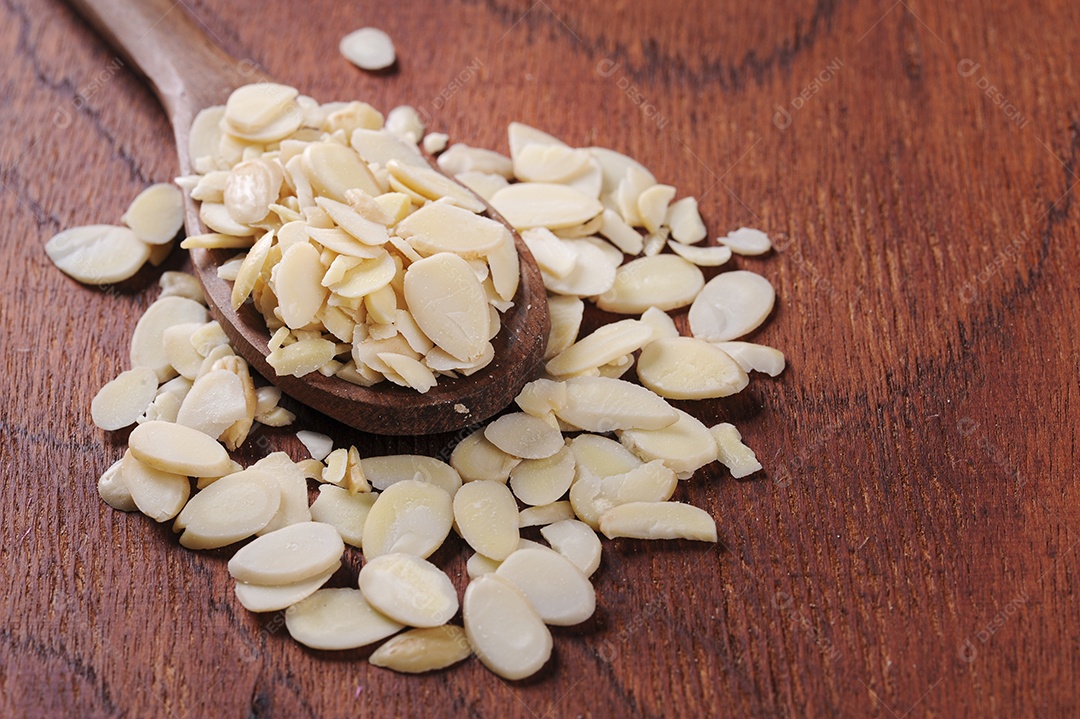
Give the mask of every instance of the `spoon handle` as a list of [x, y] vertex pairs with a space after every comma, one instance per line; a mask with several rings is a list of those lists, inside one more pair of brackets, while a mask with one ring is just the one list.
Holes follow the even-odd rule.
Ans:
[[177, 137], [182, 171], [190, 169], [188, 154], [188, 132], [195, 115], [202, 108], [223, 102], [235, 87], [262, 79], [256, 63], [250, 60], [238, 60], [220, 49], [207, 34], [209, 28], [186, 11], [184, 5], [173, 0], [69, 0], [70, 4], [110, 43], [131, 66], [146, 78], [168, 114]]

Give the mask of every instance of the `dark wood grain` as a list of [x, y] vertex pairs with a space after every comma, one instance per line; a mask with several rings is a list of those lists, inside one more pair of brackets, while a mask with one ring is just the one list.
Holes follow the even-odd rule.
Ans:
[[[1078, 443], [1078, 228], [1075, 199], [1080, 142], [1076, 53], [1080, 8], [1067, 2], [949, 3], [817, 0], [728, 3], [612, 2], [284, 3], [188, 3], [225, 49], [323, 100], [364, 96], [381, 108], [409, 99], [458, 141], [506, 150], [505, 125], [515, 119], [549, 130], [574, 145], [599, 144], [630, 153], [683, 193], [697, 195], [712, 233], [751, 224], [780, 239], [778, 252], [735, 262], [773, 280], [780, 306], [756, 338], [786, 350], [791, 366], [776, 380], [757, 377], [738, 401], [684, 404], [704, 419], [732, 418], [767, 466], [765, 475], [738, 481], [713, 468], [680, 485], [677, 497], [704, 506], [718, 518], [721, 546], [615, 542], [596, 576], [599, 610], [588, 626], [557, 631], [555, 657], [541, 675], [525, 683], [502, 683], [473, 661], [443, 674], [403, 678], [367, 666], [361, 653], [341, 658], [301, 650], [274, 617], [255, 617], [237, 608], [222, 557], [182, 551], [167, 528], [105, 508], [94, 494], [95, 477], [121, 454], [124, 439], [91, 427], [88, 398], [125, 365], [127, 337], [156, 292], [152, 271], [108, 292], [77, 286], [50, 267], [40, 245], [62, 226], [116, 221], [138, 189], [177, 173], [168, 122], [150, 93], [69, 9], [53, 0], [3, 0], [0, 45], [4, 48], [0, 206], [3, 210], [0, 411], [0, 580], [0, 714], [16, 716], [848, 716], [893, 717], [1076, 716], [1079, 499], [1073, 476]], [[346, 30], [369, 24], [388, 30], [401, 49], [398, 73], [373, 78], [337, 59], [336, 41]], [[296, 406], [302, 424], [373, 454], [410, 450], [445, 456], [456, 437], [394, 438], [354, 433]], [[291, 432], [261, 430], [247, 451], [252, 458], [278, 448], [303, 456]], [[460, 574], [463, 551], [439, 559]]]

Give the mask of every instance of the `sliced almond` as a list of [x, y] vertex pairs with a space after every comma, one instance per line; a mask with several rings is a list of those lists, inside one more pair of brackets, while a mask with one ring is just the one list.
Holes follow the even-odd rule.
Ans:
[[720, 274], [706, 284], [691, 306], [689, 313], [690, 328], [694, 336], [712, 342], [728, 341], [746, 335], [761, 325], [773, 309], [775, 298], [775, 291], [767, 279], [753, 272], [740, 270]]
[[651, 342], [642, 352], [638, 362], [638, 377], [642, 384], [663, 397], [674, 399], [703, 399], [729, 396], [740, 392], [748, 385], [749, 377], [739, 364], [721, 349], [705, 341], [690, 337], [675, 337], [661, 339]]
[[608, 538], [625, 537], [640, 539], [686, 539], [713, 542], [717, 541], [715, 522], [709, 514], [698, 507], [674, 502], [636, 502], [617, 506], [607, 511], [600, 519], [600, 529]]
[[277, 586], [268, 586], [236, 582], [235, 593], [238, 600], [245, 609], [252, 612], [271, 612], [284, 610], [308, 597], [323, 586], [342, 565], [338, 562], [326, 571], [315, 576], [295, 583]]
[[576, 462], [573, 454], [562, 442], [559, 434], [561, 448], [553, 455], [547, 458], [526, 460], [519, 464], [512, 470], [509, 483], [514, 495], [524, 503], [530, 505], [547, 505], [557, 501], [565, 495], [574, 479]]
[[628, 319], [602, 326], [590, 335], [583, 338], [546, 363], [545, 368], [548, 373], [556, 377], [563, 377], [579, 375], [637, 350], [644, 346], [652, 338], [652, 328], [638, 320]]
[[484, 430], [480, 428], [457, 444], [450, 457], [450, 463], [465, 482], [481, 480], [491, 480], [505, 482], [508, 478], [511, 471], [521, 460], [502, 451], [487, 439]]
[[129, 437], [129, 450], [140, 462], [162, 471], [187, 476], [204, 477], [223, 476], [232, 465], [226, 450], [214, 439], [196, 430], [177, 424], [158, 421], [142, 423], [133, 430]]
[[686, 475], [717, 459], [717, 449], [715, 441], [707, 428], [698, 420], [682, 410], [675, 410], [679, 419], [674, 423], [664, 428], [651, 430], [641, 429], [631, 429], [620, 432], [620, 441], [646, 462], [659, 459], [680, 475]]
[[747, 372], [753, 371], [762, 372], [774, 377], [779, 375], [785, 369], [785, 357], [783, 353], [769, 346], [745, 342], [730, 341], [714, 343], [722, 350], [730, 356]]
[[560, 432], [542, 420], [525, 413], [521, 412], [504, 415], [487, 426], [484, 431], [484, 435], [493, 445], [510, 455], [524, 459], [541, 459], [550, 457], [564, 448], [563, 438]]
[[685, 197], [671, 204], [668, 208], [664, 223], [670, 227], [672, 236], [676, 242], [685, 245], [693, 245], [705, 239], [707, 235], [705, 226], [699, 214], [697, 199], [691, 197]]
[[511, 185], [498, 191], [491, 199], [491, 204], [515, 229], [522, 230], [534, 227], [546, 227], [550, 229], [570, 227], [581, 224], [600, 214], [604, 209], [600, 202], [572, 188], [550, 183], [524, 182]]
[[762, 465], [757, 459], [754, 452], [742, 442], [742, 438], [737, 428], [728, 423], [721, 423], [710, 428], [711, 433], [717, 444], [719, 461], [729, 468], [733, 478], [742, 478], [762, 469]]
[[442, 669], [464, 660], [473, 653], [463, 629], [455, 625], [410, 630], [392, 638], [378, 648], [369, 658], [370, 664], [403, 673], [415, 674]]
[[192, 497], [177, 516], [174, 531], [184, 530], [179, 543], [190, 549], [209, 549], [223, 547], [251, 536], [264, 527], [277, 511], [282, 497], [277, 480], [270, 475], [253, 468], [222, 477]]
[[415, 480], [407, 480], [392, 484], [381, 493], [366, 517], [362, 542], [365, 560], [369, 560], [384, 554], [403, 552], [425, 558], [429, 556], [442, 544], [449, 532], [454, 519], [451, 496], [435, 485]]
[[592, 575], [599, 566], [601, 559], [602, 545], [594, 530], [585, 523], [572, 519], [566, 519], [541, 528], [541, 534], [554, 550], [568, 559], [587, 577]]
[[63, 272], [74, 279], [85, 284], [108, 284], [122, 281], [133, 276], [150, 257], [150, 247], [138, 239], [135, 233], [128, 228], [106, 225], [93, 225], [65, 230], [53, 236], [45, 245], [45, 251], [50, 260]]
[[659, 429], [675, 423], [679, 415], [667, 402], [649, 390], [622, 380], [599, 377], [577, 377], [567, 380], [568, 389], [566, 406], [556, 411], [558, 418], [587, 431], [606, 432], [630, 427]]
[[509, 581], [521, 591], [546, 625], [571, 626], [585, 621], [594, 614], [596, 601], [595, 591], [585, 575], [574, 564], [557, 552], [547, 549], [524, 548], [514, 552], [507, 557], [496, 570], [495, 575]]
[[183, 225], [183, 195], [175, 185], [165, 183], [153, 184], [144, 190], [134, 199], [121, 219], [135, 234], [142, 241], [151, 245], [163, 245], [170, 242], [179, 232]]
[[770, 239], [763, 231], [746, 227], [741, 227], [723, 237], [718, 237], [717, 241], [726, 246], [733, 252], [742, 255], [760, 255], [768, 252], [772, 246]]
[[488, 342], [490, 321], [484, 289], [465, 260], [452, 253], [440, 253], [411, 264], [405, 274], [404, 291], [406, 303], [420, 329], [438, 346], [459, 360], [470, 361], [480, 356]]
[[516, 503], [509, 489], [499, 481], [482, 480], [466, 483], [456, 494], [453, 501], [454, 519], [459, 532], [474, 550], [495, 560], [502, 560], [517, 548], [519, 540], [518, 513]]
[[670, 310], [691, 304], [705, 284], [701, 269], [680, 257], [666, 254], [639, 258], [620, 267], [610, 290], [600, 296], [596, 306], [606, 311], [627, 314], [640, 314], [653, 305], [662, 310]]
[[554, 295], [548, 297], [548, 305], [551, 322], [551, 327], [545, 352], [545, 359], [550, 359], [569, 347], [576, 341], [582, 321], [584, 312], [584, 303], [580, 298], [573, 296]]
[[395, 229], [397, 235], [409, 241], [410, 245], [422, 256], [428, 256], [443, 252], [450, 252], [467, 258], [484, 256], [500, 247], [508, 237], [512, 241], [510, 233], [502, 224], [455, 205], [440, 201], [431, 203], [413, 213], [400, 222]]
[[180, 512], [190, 496], [190, 482], [187, 475], [165, 471], [141, 461], [132, 448], [124, 456], [120, 469], [123, 483], [139, 511], [157, 522], [163, 522], [173, 518]]
[[359, 573], [359, 586], [366, 600], [376, 609], [392, 619], [408, 626], [427, 628], [441, 626], [456, 614], [459, 607], [456, 591], [448, 576], [433, 564], [413, 555], [400, 553], [392, 553], [379, 556], [365, 562]]
[[486, 574], [471, 581], [466, 590], [463, 603], [463, 615], [466, 634], [477, 656], [486, 667], [501, 677], [511, 680], [522, 679], [538, 672], [551, 656], [552, 638], [542, 619], [521, 592], [508, 581], [494, 574]]
[[326, 650], [339, 650], [354, 649], [372, 644], [398, 632], [403, 626], [375, 610], [365, 599], [359, 589], [341, 588], [319, 590], [287, 609], [285, 613], [285, 624], [291, 636], [300, 643], [313, 649]]
[[519, 528], [523, 528], [535, 526], [543, 526], [569, 519], [573, 519], [575, 516], [572, 505], [569, 501], [564, 500], [536, 506], [527, 507], [519, 512]]
[[239, 581], [270, 586], [277, 586], [296, 583], [324, 573], [339, 562], [344, 551], [344, 544], [336, 529], [332, 525], [315, 522], [308, 522], [290, 525], [257, 538], [237, 551], [228, 564], [229, 574]]
[[91, 417], [95, 425], [104, 430], [117, 430], [132, 424], [145, 412], [157, 394], [158, 376], [153, 369], [146, 367], [138, 367], [122, 373], [99, 390], [91, 403]]
[[97, 487], [99, 495], [109, 506], [120, 511], [129, 512], [137, 511], [138, 507], [133, 498], [121, 471], [124, 459], [121, 459], [111, 465], [101, 476], [98, 481]]
[[732, 253], [730, 248], [722, 246], [694, 246], [681, 244], [675, 241], [668, 240], [668, 245], [675, 254], [700, 267], [714, 267], [726, 264], [731, 258]]

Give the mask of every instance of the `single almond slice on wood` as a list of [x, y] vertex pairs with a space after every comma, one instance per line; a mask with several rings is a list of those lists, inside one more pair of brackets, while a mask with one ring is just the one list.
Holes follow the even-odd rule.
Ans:
[[551, 656], [552, 637], [543, 620], [521, 592], [508, 581], [494, 574], [487, 574], [472, 580], [466, 589], [463, 605], [463, 614], [465, 629], [469, 641], [481, 662], [498, 676], [511, 680], [522, 679], [538, 672]]
[[519, 533], [517, 505], [509, 489], [502, 483], [489, 479], [466, 483], [456, 494], [453, 501], [454, 518], [458, 531], [474, 550], [495, 560], [503, 560], [517, 548], [520, 537]]
[[333, 588], [319, 590], [287, 609], [285, 613], [285, 624], [290, 634], [295, 640], [308, 647], [321, 650], [339, 650], [354, 649], [372, 644], [394, 634], [402, 629], [403, 625], [387, 617], [376, 610], [365, 600], [360, 590], [348, 588]]
[[558, 500], [565, 495], [573, 481], [576, 463], [573, 454], [568, 447], [562, 444], [560, 432], [560, 450], [548, 458], [525, 460], [512, 470], [509, 484], [515, 496], [524, 503], [530, 505], [548, 505]]
[[545, 227], [552, 229], [571, 227], [582, 224], [603, 212], [603, 205], [598, 201], [570, 187], [548, 183], [524, 182], [511, 185], [497, 192], [491, 199], [491, 204], [515, 229], [522, 230], [534, 227]]
[[740, 341], [717, 342], [714, 344], [729, 355], [747, 372], [753, 371], [762, 372], [774, 377], [779, 375], [785, 368], [785, 357], [783, 353], [769, 346]]
[[381, 491], [398, 482], [408, 480], [417, 480], [432, 484], [442, 489], [452, 497], [462, 485], [462, 478], [452, 466], [436, 458], [419, 455], [391, 455], [379, 457], [369, 457], [361, 460], [363, 470], [373, 487]]
[[576, 377], [568, 380], [567, 404], [555, 412], [559, 418], [579, 428], [594, 432], [607, 432], [627, 428], [658, 429], [674, 424], [678, 418], [677, 411], [664, 400], [646, 388], [622, 380], [600, 377]]
[[109, 506], [120, 511], [129, 512], [138, 511], [138, 507], [134, 501], [121, 472], [123, 459], [112, 464], [99, 478], [97, 486], [99, 495]]
[[553, 549], [568, 559], [587, 577], [592, 575], [599, 566], [601, 559], [602, 545], [594, 530], [585, 523], [572, 519], [568, 519], [542, 527], [541, 534]]
[[209, 549], [222, 547], [252, 536], [266, 525], [278, 510], [281, 500], [281, 491], [275, 478], [253, 467], [221, 478], [192, 497], [177, 516], [173, 531], [183, 530], [179, 543], [190, 549]]
[[323, 573], [339, 562], [344, 552], [344, 544], [336, 529], [332, 525], [316, 522], [307, 522], [290, 525], [259, 537], [237, 551], [228, 564], [229, 574], [239, 581], [255, 584], [274, 586], [296, 583]]
[[270, 612], [284, 610], [311, 595], [325, 584], [340, 567], [342, 563], [338, 562], [324, 572], [313, 577], [291, 584], [275, 586], [268, 586], [236, 582], [235, 593], [238, 600], [245, 609], [252, 612]]
[[135, 428], [129, 437], [129, 450], [139, 461], [162, 471], [188, 476], [201, 477], [223, 476], [232, 465], [227, 452], [216, 440], [199, 431], [182, 425], [159, 421], [145, 422]]
[[173, 518], [180, 512], [190, 495], [190, 482], [187, 475], [162, 470], [141, 461], [130, 447], [122, 461], [120, 470], [123, 483], [139, 511], [158, 522], [163, 522]]
[[722, 246], [697, 246], [685, 245], [669, 239], [668, 246], [675, 254], [700, 267], [712, 267], [724, 265], [731, 259], [732, 252], [730, 248]]
[[748, 385], [749, 377], [739, 364], [721, 349], [707, 342], [691, 337], [675, 337], [661, 339], [651, 342], [642, 352], [638, 362], [638, 376], [642, 384], [663, 397], [671, 399], [700, 399], [724, 397], [740, 392]]
[[715, 460], [718, 452], [715, 441], [707, 427], [691, 415], [681, 410], [673, 410], [677, 413], [678, 421], [666, 427], [652, 430], [640, 429], [625, 430], [619, 433], [620, 439], [630, 450], [646, 461], [661, 460], [669, 467], [682, 476], [687, 476], [701, 467]]
[[699, 212], [697, 199], [688, 196], [673, 203], [668, 207], [664, 224], [670, 227], [672, 236], [676, 242], [685, 245], [695, 244], [705, 239], [707, 235], [706, 229]]
[[548, 373], [556, 377], [567, 377], [581, 374], [613, 361], [623, 356], [641, 349], [652, 338], [652, 328], [638, 320], [628, 319], [604, 325], [591, 334], [581, 339], [547, 362], [545, 368]]
[[495, 575], [507, 580], [523, 593], [546, 625], [571, 626], [587, 620], [595, 611], [596, 593], [586, 576], [572, 563], [560, 554], [550, 549], [525, 548], [514, 552], [507, 557], [496, 570]]
[[689, 313], [690, 328], [694, 336], [712, 342], [734, 340], [751, 332], [763, 323], [773, 309], [775, 298], [775, 291], [767, 279], [753, 272], [738, 270], [718, 275], [707, 283], [692, 303]]
[[499, 449], [514, 457], [536, 460], [550, 457], [565, 447], [561, 432], [542, 420], [525, 413], [520, 412], [503, 415], [486, 427], [483, 435]]
[[130, 350], [130, 358], [132, 366], [148, 367], [154, 370], [163, 382], [176, 374], [170, 365], [164, 344], [164, 332], [169, 327], [182, 324], [204, 324], [209, 321], [209, 314], [202, 304], [183, 297], [172, 296], [160, 298], [149, 307], [139, 320], [131, 337]]
[[445, 625], [440, 627], [413, 629], [393, 637], [378, 648], [369, 658], [370, 664], [403, 673], [416, 674], [446, 668], [471, 656], [472, 651], [464, 630], [456, 625]]
[[420, 628], [441, 626], [456, 614], [459, 607], [456, 591], [448, 576], [433, 564], [416, 556], [400, 553], [393, 553], [379, 556], [366, 562], [359, 572], [359, 587], [369, 603], [376, 609], [392, 619], [406, 625]]
[[104, 285], [122, 281], [133, 276], [150, 257], [150, 248], [128, 228], [108, 225], [92, 225], [65, 230], [53, 236], [45, 245], [46, 256], [63, 272], [81, 283]]
[[435, 485], [415, 480], [407, 480], [392, 484], [383, 491], [373, 505], [366, 518], [362, 542], [365, 561], [386, 554], [402, 552], [425, 558], [429, 556], [443, 543], [451, 528], [454, 517], [452, 501], [449, 494]]
[[310, 516], [313, 521], [329, 524], [335, 527], [346, 544], [357, 547], [362, 547], [364, 525], [371, 508], [379, 495], [372, 492], [353, 493], [344, 488], [330, 484], [325, 484], [319, 487], [319, 496], [310, 506]]
[[145, 412], [157, 395], [158, 377], [153, 369], [146, 367], [137, 367], [122, 373], [101, 388], [91, 402], [91, 417], [95, 425], [107, 431], [116, 430], [132, 425]]
[[468, 436], [455, 447], [450, 458], [450, 463], [465, 482], [481, 480], [506, 481], [511, 471], [521, 460], [502, 451], [487, 439], [484, 430], [480, 429]]
[[424, 206], [401, 221], [395, 228], [395, 233], [406, 240], [421, 256], [428, 256], [443, 252], [451, 252], [465, 258], [481, 257], [497, 249], [510, 234], [506, 227], [499, 223], [447, 202], [437, 201]]
[[742, 438], [737, 428], [728, 423], [722, 423], [709, 428], [718, 446], [718, 460], [731, 470], [732, 477], [741, 478], [761, 470], [762, 466], [753, 451], [742, 442]]
[[713, 542], [717, 541], [715, 522], [707, 512], [691, 505], [673, 502], [635, 502], [617, 506], [607, 511], [600, 519], [600, 530], [610, 539], [621, 537], [641, 539], [686, 539]]
[[691, 304], [698, 295], [705, 283], [701, 270], [697, 266], [678, 256], [665, 254], [636, 259], [620, 267], [610, 290], [600, 295], [596, 306], [606, 311], [627, 314], [639, 314], [654, 306], [662, 310], [670, 310]]
[[170, 242], [179, 232], [183, 224], [183, 194], [174, 184], [158, 183], [146, 188], [136, 196], [121, 219], [136, 235], [142, 241], [151, 245], [163, 245]]
[[727, 234], [726, 236], [717, 238], [718, 242], [730, 248], [732, 252], [742, 255], [760, 255], [769, 251], [772, 246], [770, 239], [764, 232], [756, 229], [745, 227], [740, 228]]

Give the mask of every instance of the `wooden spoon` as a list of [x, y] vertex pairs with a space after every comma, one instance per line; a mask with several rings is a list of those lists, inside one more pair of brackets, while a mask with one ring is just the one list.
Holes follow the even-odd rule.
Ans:
[[[438, 385], [424, 394], [385, 381], [369, 389], [314, 372], [301, 378], [277, 375], [266, 361], [268, 332], [263, 318], [249, 302], [234, 312], [230, 301], [231, 285], [217, 277], [217, 267], [236, 251], [192, 249], [191, 255], [196, 274], [202, 283], [211, 312], [225, 330], [237, 352], [272, 383], [297, 400], [355, 428], [380, 434], [417, 435], [455, 430], [482, 421], [509, 405], [524, 384], [536, 377], [545, 346], [550, 323], [541, 273], [520, 237], [513, 232], [521, 260], [522, 279], [512, 309], [502, 315], [502, 329], [494, 341], [495, 361], [472, 377], [440, 378]], [[234, 58], [214, 44], [186, 11], [171, 0], [70, 0], [72, 4], [147, 80], [169, 115], [176, 139], [181, 174], [192, 174], [188, 137], [195, 116], [206, 107], [222, 104], [236, 87], [267, 79], [253, 61]], [[186, 196], [185, 224], [188, 234], [205, 233], [195, 202]], [[506, 224], [489, 206], [486, 215]]]

